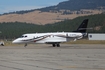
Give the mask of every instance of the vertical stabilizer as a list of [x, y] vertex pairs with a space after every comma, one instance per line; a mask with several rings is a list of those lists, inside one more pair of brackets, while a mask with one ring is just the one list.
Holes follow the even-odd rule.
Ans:
[[83, 20], [83, 21], [76, 31], [77, 32], [86, 33], [88, 23], [88, 19], [87, 19]]

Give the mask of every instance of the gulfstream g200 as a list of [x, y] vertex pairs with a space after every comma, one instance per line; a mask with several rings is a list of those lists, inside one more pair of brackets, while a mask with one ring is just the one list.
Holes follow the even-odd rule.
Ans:
[[88, 23], [88, 19], [85, 19], [77, 29], [76, 31], [70, 32], [61, 32], [47, 33], [38, 33], [24, 34], [20, 37], [13, 41], [12, 43], [19, 44], [25, 44], [26, 47], [28, 45], [26, 44], [35, 43], [39, 43], [52, 44], [53, 47], [58, 46], [56, 47], [60, 47], [60, 43], [65, 42], [69, 42], [67, 41], [74, 40], [75, 41], [84, 37], [84, 35], [85, 37], [87, 33], [86, 32]]

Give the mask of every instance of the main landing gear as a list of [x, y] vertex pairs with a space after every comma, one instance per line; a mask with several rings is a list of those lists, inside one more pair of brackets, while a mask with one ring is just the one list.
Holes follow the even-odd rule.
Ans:
[[52, 44], [53, 47], [57, 47], [55, 46], [60, 47], [60, 44]]

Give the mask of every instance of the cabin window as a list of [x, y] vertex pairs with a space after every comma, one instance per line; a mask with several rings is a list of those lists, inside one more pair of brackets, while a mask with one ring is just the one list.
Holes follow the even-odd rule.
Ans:
[[68, 37], [68, 34], [65, 35]]

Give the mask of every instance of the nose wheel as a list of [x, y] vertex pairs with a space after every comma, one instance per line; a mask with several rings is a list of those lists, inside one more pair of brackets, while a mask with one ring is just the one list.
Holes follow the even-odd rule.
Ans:
[[26, 44], [23, 46], [26, 47], [28, 45]]

